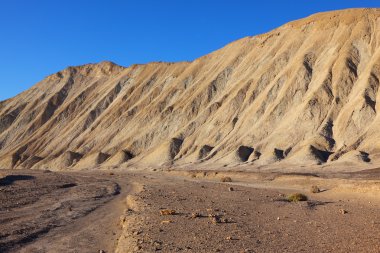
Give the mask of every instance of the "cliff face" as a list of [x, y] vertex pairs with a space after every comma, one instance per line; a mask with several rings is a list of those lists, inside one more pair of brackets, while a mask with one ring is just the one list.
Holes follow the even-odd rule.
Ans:
[[27, 91], [9, 100], [0, 102], [0, 168], [21, 168], [80, 169], [103, 165], [130, 164], [144, 166], [179, 165], [198, 163], [229, 164], [251, 163], [256, 164], [286, 163], [291, 164], [319, 164], [343, 161], [362, 163], [375, 162], [380, 158], [380, 124], [377, 105], [380, 73], [380, 9], [352, 9], [341, 11], [317, 14], [302, 20], [289, 23], [264, 35], [241, 39], [217, 51], [191, 62], [170, 63], [154, 63], [124, 68], [109, 62], [72, 67], [48, 77]]

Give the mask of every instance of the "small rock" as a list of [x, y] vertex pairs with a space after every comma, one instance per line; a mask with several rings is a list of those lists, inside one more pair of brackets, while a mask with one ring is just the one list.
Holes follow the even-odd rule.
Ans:
[[342, 214], [347, 214], [349, 212], [345, 211], [347, 210], [341, 209], [338, 211]]
[[318, 186], [314, 185], [312, 186], [311, 187], [311, 191], [310, 189], [311, 193], [319, 193], [320, 192], [320, 188]]
[[229, 223], [229, 220], [227, 218], [223, 218], [219, 221], [221, 221], [221, 223]]
[[174, 222], [170, 220], [165, 220], [160, 222], [162, 223], [160, 224], [169, 224]]
[[193, 219], [198, 218], [202, 216], [200, 213], [195, 212], [191, 214], [191, 218]]
[[162, 244], [162, 242], [160, 241], [153, 241], [153, 245], [157, 246], [161, 246]]
[[141, 234], [141, 231], [135, 231], [133, 234], [133, 235], [137, 235]]
[[280, 220], [280, 217], [277, 217], [277, 220]]
[[160, 214], [163, 215], [175, 215], [176, 213], [176, 211], [175, 210], [167, 209], [163, 209], [165, 210], [160, 210]]
[[214, 224], [222, 223], [220, 217], [219, 216], [215, 216], [211, 218], [211, 222]]

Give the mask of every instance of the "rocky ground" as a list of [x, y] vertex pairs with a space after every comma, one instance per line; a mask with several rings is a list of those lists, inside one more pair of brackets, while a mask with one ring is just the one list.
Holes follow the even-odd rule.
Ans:
[[[353, 179], [329, 178], [313, 175], [288, 175], [270, 174], [252, 177], [229, 173], [232, 182], [219, 182], [224, 175], [216, 173], [198, 173], [133, 171], [58, 173], [35, 171], [6, 171], [7, 176], [0, 181], [0, 244], [1, 252], [107, 252], [380, 252], [380, 226], [378, 209], [380, 206], [375, 193], [378, 182], [372, 178], [371, 192], [360, 187], [362, 182], [368, 185], [366, 178], [377, 173], [366, 172], [361, 175], [351, 175]], [[290, 202], [286, 200], [288, 195], [295, 192], [301, 192], [308, 196], [308, 201], [300, 202]], [[310, 193], [310, 185], [318, 182], [321, 193]], [[337, 182], [348, 187], [337, 186]]]

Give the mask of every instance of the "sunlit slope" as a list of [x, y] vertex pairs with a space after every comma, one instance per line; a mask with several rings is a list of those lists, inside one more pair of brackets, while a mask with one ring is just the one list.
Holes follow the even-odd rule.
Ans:
[[102, 165], [112, 166], [122, 164], [138, 166], [150, 166], [196, 164], [238, 164], [242, 163], [267, 164], [279, 162], [293, 164], [321, 164], [342, 161], [357, 163], [376, 162], [380, 157], [380, 126], [377, 103], [380, 73], [380, 9], [351, 9], [342, 11], [317, 14], [302, 20], [289, 23], [266, 34], [242, 39], [192, 62], [166, 63], [154, 63], [124, 68], [109, 62], [72, 67], [48, 77], [27, 91], [9, 100], [0, 103], [0, 168], [21, 168], [82, 169]]

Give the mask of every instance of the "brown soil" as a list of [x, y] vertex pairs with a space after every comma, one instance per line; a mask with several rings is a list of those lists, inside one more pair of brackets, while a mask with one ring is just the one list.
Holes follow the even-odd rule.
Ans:
[[[370, 172], [337, 178], [320, 175], [269, 174], [254, 174], [202, 172], [197, 173], [169, 172], [125, 171], [105, 172], [47, 173], [39, 171], [6, 171], [7, 177], [1, 180], [0, 190], [1, 194], [0, 211], [1, 216], [0, 247], [2, 252], [98, 252], [102, 249], [106, 252], [322, 252], [378, 252], [380, 245], [379, 241], [380, 227], [378, 210], [380, 206], [376, 195], [378, 182], [372, 178], [370, 183], [366, 178], [377, 174]], [[286, 195], [298, 192], [307, 194], [309, 201], [294, 203], [286, 201]], [[233, 183], [223, 183], [219, 180], [225, 174], [231, 176]], [[322, 192], [315, 194], [310, 192], [311, 185], [318, 185]], [[176, 215], [160, 215], [163, 209], [174, 210]]]
[[[74, 175], [35, 171], [7, 171], [7, 176], [0, 180], [0, 252], [13, 252], [17, 251], [24, 252], [75, 252], [80, 248], [95, 252], [100, 246], [110, 248], [114, 247], [102, 239], [105, 235], [109, 239], [113, 236], [109, 234], [112, 229], [107, 226], [100, 226], [112, 216], [112, 212], [108, 214], [100, 209], [106, 205], [112, 205], [109, 201], [119, 194], [119, 185], [109, 180], [78, 174]], [[95, 209], [98, 214], [97, 219], [90, 219]], [[99, 230], [95, 232], [89, 231], [93, 228]], [[99, 218], [101, 213], [105, 213], [103, 217]], [[82, 234], [83, 230], [88, 232]]]

